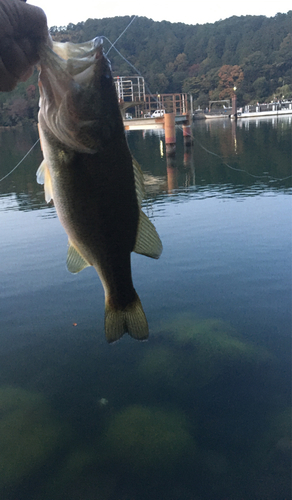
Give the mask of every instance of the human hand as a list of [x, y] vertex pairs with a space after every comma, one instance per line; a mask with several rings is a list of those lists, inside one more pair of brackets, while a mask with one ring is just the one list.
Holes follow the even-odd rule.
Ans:
[[45, 42], [48, 38], [48, 31], [45, 13], [38, 7], [27, 4], [21, 0], [0, 0], [0, 91], [9, 91], [13, 89], [19, 81], [26, 81], [32, 73], [34, 64], [38, 62], [38, 49], [40, 42]]

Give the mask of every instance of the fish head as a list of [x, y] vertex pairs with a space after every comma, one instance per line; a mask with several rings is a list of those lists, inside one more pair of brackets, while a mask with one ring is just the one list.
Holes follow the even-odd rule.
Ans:
[[115, 135], [123, 130], [123, 124], [116, 92], [109, 61], [103, 51], [102, 39], [98, 37], [84, 44], [54, 43], [51, 49], [47, 44], [41, 51], [40, 70], [39, 74], [40, 102], [39, 121], [41, 129], [47, 129], [62, 144], [73, 150], [84, 153], [93, 153], [103, 148], [106, 142], [115, 140]]

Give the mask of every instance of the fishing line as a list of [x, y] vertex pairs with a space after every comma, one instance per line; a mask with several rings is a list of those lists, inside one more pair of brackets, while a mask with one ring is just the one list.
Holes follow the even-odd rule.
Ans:
[[20, 165], [30, 153], [38, 143], [40, 140], [41, 139], [37, 139], [37, 140], [27, 153], [25, 155], [13, 169], [3, 177], [0, 179], [0, 183], [1, 182], [13, 173]]
[[[125, 58], [106, 36], [102, 36], [102, 38], [106, 39], [111, 45], [110, 49], [108, 50], [111, 50], [111, 48], [115, 48], [114, 49], [118, 54], [128, 65], [132, 67], [137, 74], [143, 78], [144, 78], [142, 74], [141, 73], [130, 61]], [[144, 79], [145, 87], [151, 97], [157, 102], [158, 102], [157, 98], [153, 95], [147, 83]], [[107, 55], [109, 51], [105, 54]]]
[[[230, 169], [235, 171], [244, 173], [254, 178], [268, 178], [277, 181], [283, 181], [288, 179], [292, 177], [292, 175], [280, 179], [269, 175], [254, 175], [243, 169], [233, 167], [224, 161], [223, 157], [211, 151], [205, 147], [195, 138], [193, 134], [191, 134], [192, 139], [195, 140], [200, 147], [209, 154], [218, 157], [223, 163], [226, 166]], [[144, 78], [141, 73], [129, 60], [124, 57], [121, 53], [115, 46], [118, 41], [124, 34], [135, 20], [138, 17], [135, 15], [131, 20], [123, 31], [113, 43], [105, 36], [101, 36], [110, 43], [110, 47], [106, 54], [106, 57], [113, 48], [121, 58], [130, 66], [131, 66], [136, 73], [143, 78]], [[20, 161], [10, 172], [0, 179], [0, 183], [1, 182], [14, 172], [31, 152], [39, 141], [41, 139], [37, 139], [35, 143]], [[157, 98], [153, 95], [147, 83], [144, 79], [145, 87], [151, 97], [157, 102], [158, 102]], [[182, 126], [178, 128], [182, 130]]]
[[[136, 14], [124, 30], [115, 41], [113, 44], [106, 36], [101, 36], [101, 37], [109, 42], [110, 46], [109, 50], [106, 52], [106, 56], [108, 55], [111, 49], [114, 49], [121, 58], [130, 66], [131, 66], [136, 73], [143, 78], [144, 78], [143, 76], [139, 70], [127, 59], [123, 56], [119, 50], [114, 46], [117, 42], [127, 30], [137, 17]], [[158, 102], [158, 100], [152, 93], [145, 79], [144, 80], [145, 87], [150, 96], [157, 102]]]
[[[233, 167], [226, 162], [225, 162], [223, 157], [211, 151], [205, 147], [203, 145], [197, 138], [196, 139], [192, 133], [191, 132], [191, 136], [193, 140], [195, 140], [200, 147], [209, 154], [210, 154], [217, 157], [222, 161], [223, 165], [227, 166], [230, 169], [235, 171], [244, 173], [252, 177], [257, 179], [262, 178], [267, 178], [276, 181], [283, 181], [288, 179], [292, 177], [292, 175], [282, 178], [277, 178], [272, 176], [268, 174], [264, 175], [258, 175], [252, 174], [244, 169]], [[182, 127], [179, 127], [180, 130], [183, 130]]]
[[[233, 167], [224, 161], [223, 157], [209, 150], [205, 147], [191, 134], [193, 140], [195, 140], [200, 147], [209, 154], [218, 157], [224, 163], [222, 164], [226, 166], [230, 169], [239, 172], [245, 173], [251, 177], [259, 179], [262, 178], [266, 178], [277, 181], [283, 181], [288, 179], [292, 177], [292, 175], [280, 179], [269, 175], [270, 174], [264, 175], [256, 175], [249, 172], [243, 169]], [[114, 48], [118, 55], [130, 66], [131, 66], [136, 73], [143, 78], [144, 78], [141, 73], [130, 61], [125, 58], [115, 46], [117, 42], [127, 30], [134, 21], [137, 16], [134, 16], [133, 18], [113, 44], [106, 36], [101, 37], [110, 42], [110, 47], [106, 54], [106, 57], [112, 48]], [[144, 79], [145, 87], [151, 97], [157, 102], [158, 102], [157, 98], [153, 95], [147, 83]], [[183, 128], [179, 127], [181, 130]]]
[[[114, 47], [117, 42], [123, 35], [134, 21], [137, 17], [136, 14], [123, 31], [115, 41], [113, 44], [108, 38], [104, 36], [103, 38], [107, 39], [111, 46], [106, 54], [107, 55], [113, 47], [116, 51], [117, 51], [119, 55], [139, 73], [135, 67], [128, 61], [124, 58], [120, 52]], [[19, 162], [12, 170], [3, 177], [0, 179], [0, 183], [1, 182], [13, 173], [21, 164], [34, 148], [38, 143], [41, 139], [37, 139], [37, 140], [34, 144]]]
[[[199, 146], [209, 154], [213, 155], [221, 159], [221, 160], [225, 166], [232, 170], [244, 173], [254, 178], [268, 178], [277, 181], [283, 181], [288, 179], [292, 177], [292, 175], [280, 179], [269, 175], [258, 175], [252, 174], [245, 170], [239, 168], [233, 167], [224, 161], [223, 157], [211, 151], [206, 148], [191, 134], [193, 140], [197, 142]], [[114, 43], [114, 45], [106, 36], [102, 36], [112, 45], [106, 54], [106, 56], [113, 47], [118, 54], [128, 65], [132, 67], [137, 74], [143, 78], [144, 78], [140, 71], [129, 61], [123, 56], [115, 46], [115, 44], [122, 35], [134, 20], [134, 18]], [[144, 79], [145, 87], [151, 97], [157, 102], [158, 102], [157, 98], [153, 95], [148, 85]], [[181, 130], [183, 128], [179, 127]]]
[[[111, 43], [111, 47], [110, 48], [106, 54], [106, 56], [107, 56], [111, 49], [114, 48], [114, 47], [117, 42], [123, 35], [134, 21], [137, 17], [136, 14], [131, 21], [129, 23], [124, 30], [115, 41], [113, 44], [110, 42]], [[105, 38], [107, 37], [102, 37]], [[109, 41], [108, 38], [107, 40]]]

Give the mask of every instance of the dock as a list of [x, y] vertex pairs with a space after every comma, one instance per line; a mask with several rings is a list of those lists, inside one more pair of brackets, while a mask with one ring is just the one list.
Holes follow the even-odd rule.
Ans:
[[[139, 118], [125, 119], [123, 120], [124, 124], [125, 130], [153, 130], [164, 129], [164, 117], [160, 117], [158, 118]], [[188, 123], [189, 115], [175, 115], [175, 125], [181, 124], [183, 125]]]

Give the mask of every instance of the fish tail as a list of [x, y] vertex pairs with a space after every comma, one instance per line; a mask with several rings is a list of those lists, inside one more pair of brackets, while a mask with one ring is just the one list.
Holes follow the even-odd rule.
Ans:
[[127, 333], [135, 339], [140, 340], [145, 340], [148, 338], [149, 332], [147, 320], [140, 300], [137, 294], [135, 292], [135, 297], [133, 301], [121, 310], [111, 305], [110, 300], [106, 299], [105, 312], [105, 332], [106, 338], [109, 343], [116, 341], [122, 337], [124, 333]]

